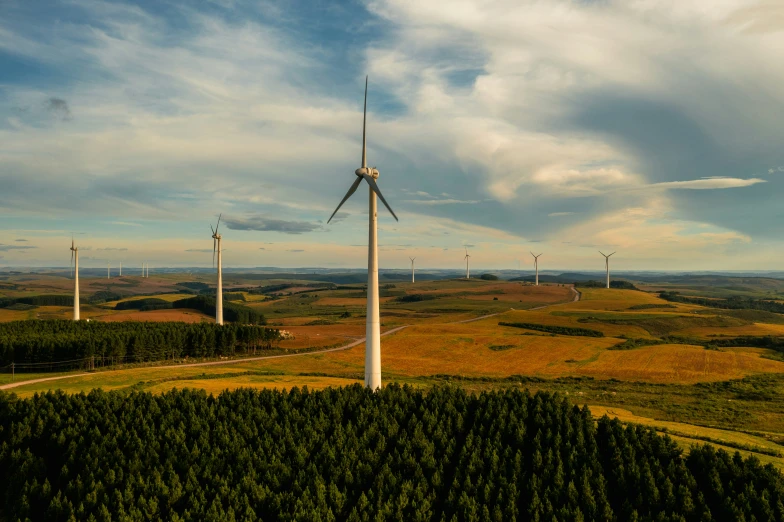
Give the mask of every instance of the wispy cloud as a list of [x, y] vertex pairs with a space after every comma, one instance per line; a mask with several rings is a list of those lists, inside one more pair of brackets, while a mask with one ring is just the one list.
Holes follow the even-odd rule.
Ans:
[[300, 234], [317, 230], [322, 227], [314, 223], [301, 221], [290, 221], [259, 216], [253, 216], [244, 218], [225, 218], [224, 222], [228, 228], [234, 230], [257, 231], [268, 231], [279, 232], [289, 234]]
[[760, 183], [764, 183], [767, 181], [759, 178], [752, 178], [748, 179], [725, 177], [707, 177], [695, 180], [666, 182], [650, 184], [649, 187], [655, 188], [670, 189], [707, 190], [716, 189], [722, 189], [746, 187]]
[[110, 221], [109, 223], [114, 225], [125, 226], [137, 227], [141, 227], [142, 225], [138, 223], [129, 222], [125, 221]]
[[213, 252], [213, 249], [186, 249], [185, 252], [192, 252], [205, 253], [209, 253]]
[[305, 250], [303, 249], [288, 249], [287, 252], [299, 253], [300, 252], [305, 252]]
[[558, 217], [571, 215], [576, 214], [573, 212], [552, 212], [548, 214], [548, 217]]
[[67, 121], [72, 119], [71, 111], [66, 100], [60, 98], [52, 97], [45, 101], [45, 109], [51, 114], [60, 120]]
[[36, 246], [20, 245], [16, 245], [0, 244], [0, 251], [8, 252], [16, 250], [21, 251], [33, 249], [37, 248]]
[[108, 247], [106, 248], [97, 248], [96, 251], [126, 251], [129, 249], [128, 248]]
[[775, 167], [768, 169], [768, 173], [771, 174], [778, 172], [784, 172], [784, 166], [777, 166], [779, 167]]
[[26, 239], [22, 239], [21, 238], [14, 240], [17, 242], [25, 242], [29, 241]]
[[423, 205], [439, 205], [462, 204], [476, 204], [482, 202], [479, 200], [469, 200], [447, 199], [433, 199], [431, 200], [405, 200], [405, 202]]

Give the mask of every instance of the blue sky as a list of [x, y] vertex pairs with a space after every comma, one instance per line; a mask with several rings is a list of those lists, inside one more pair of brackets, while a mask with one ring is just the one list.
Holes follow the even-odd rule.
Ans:
[[405, 267], [413, 254], [427, 267], [459, 268], [467, 244], [476, 269], [533, 267], [529, 250], [542, 251], [541, 269], [602, 269], [598, 249], [617, 250], [614, 266], [619, 269], [779, 269], [784, 247], [780, 235], [784, 181], [784, 6], [775, 0], [587, 2], [505, 0], [432, 2], [389, 0], [362, 2], [291, 1], [133, 2], [6, 0], [0, 4], [0, 211], [0, 266], [67, 265], [71, 233], [76, 237], [84, 266], [150, 261], [153, 266], [211, 266], [210, 226], [222, 212], [226, 266], [301, 266], [360, 267], [366, 264], [367, 212], [363, 188], [343, 208], [331, 225], [325, 222], [353, 180], [360, 161], [363, 77], [369, 74], [368, 158], [381, 172], [379, 184], [401, 221], [380, 213], [381, 267]]

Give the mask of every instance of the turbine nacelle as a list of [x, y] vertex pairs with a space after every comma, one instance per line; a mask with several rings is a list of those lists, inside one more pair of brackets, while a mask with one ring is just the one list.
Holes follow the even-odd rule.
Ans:
[[367, 167], [363, 167], [355, 170], [355, 174], [360, 178], [366, 175], [370, 176], [374, 179], [378, 179], [379, 175], [379, 171], [375, 168]]

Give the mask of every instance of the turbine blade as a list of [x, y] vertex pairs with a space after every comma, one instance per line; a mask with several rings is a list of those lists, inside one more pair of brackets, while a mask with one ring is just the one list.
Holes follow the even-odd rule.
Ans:
[[355, 181], [351, 186], [346, 194], [330, 217], [328, 222], [328, 224], [345, 202], [357, 189], [363, 178], [358, 177]]
[[217, 241], [218, 240], [214, 239], [214, 243], [213, 258], [213, 268], [215, 265], [215, 261], [216, 245]]
[[215, 235], [215, 233], [216, 233], [211, 224], [210, 223], [210, 227], [213, 235]]
[[363, 132], [362, 155], [362, 167], [365, 168], [367, 167], [366, 154], [366, 120], [367, 98], [368, 76], [366, 76], [365, 94], [364, 99], [363, 122]]
[[603, 255], [603, 252], [599, 251], [601, 255], [605, 256], [606, 258], [607, 256], [606, 257], [604, 253]]
[[397, 217], [394, 212], [386, 201], [381, 192], [375, 181], [371, 176], [367, 174], [363, 174], [362, 177], [367, 181], [371, 188], [378, 196], [389, 211], [392, 214], [396, 221], [400, 221]]
[[607, 257], [613, 256], [611, 255], [615, 255], [613, 254], [617, 252], [612, 252], [614, 253], [612, 253]]
[[215, 233], [219, 232], [218, 231], [219, 225], [222, 215], [222, 214], [223, 213], [219, 214], [219, 218], [217, 224], [216, 223]]

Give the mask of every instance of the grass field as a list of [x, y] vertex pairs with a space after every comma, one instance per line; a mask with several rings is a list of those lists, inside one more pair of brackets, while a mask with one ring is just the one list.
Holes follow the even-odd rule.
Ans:
[[[474, 391], [511, 386], [562, 392], [580, 404], [590, 404], [595, 414], [612, 413], [624, 422], [647, 424], [666, 431], [684, 445], [702, 441], [756, 455], [781, 467], [783, 460], [775, 455], [784, 437], [784, 363], [771, 357], [774, 353], [760, 348], [726, 348], [708, 351], [699, 343], [721, 336], [784, 335], [784, 317], [766, 312], [717, 310], [663, 301], [651, 293], [629, 290], [584, 288], [581, 301], [571, 302], [574, 295], [568, 286], [473, 280], [448, 280], [391, 284], [382, 289], [382, 328], [408, 326], [381, 341], [384, 382], [396, 381], [417, 386], [453, 383]], [[172, 388], [197, 387], [216, 393], [237, 387], [318, 388], [362, 382], [364, 370], [364, 343], [345, 350], [214, 366], [143, 368], [95, 372], [90, 375], [21, 386], [12, 390], [22, 397], [56, 387], [74, 393], [97, 388], [161, 392]], [[270, 324], [288, 330], [294, 337], [279, 344], [283, 351], [340, 347], [365, 336], [365, 301], [362, 285], [349, 285], [335, 290], [315, 290], [310, 287], [288, 287], [278, 297], [245, 293], [246, 304], [263, 312]], [[117, 311], [83, 304], [81, 317], [106, 320], [212, 321], [211, 317], [191, 310]], [[186, 296], [177, 292], [176, 282], [189, 280], [184, 276], [152, 278], [122, 288], [138, 293], [169, 292], [154, 297], [171, 300]], [[41, 307], [24, 312], [0, 309], [0, 320], [35, 318], [71, 318], [69, 307]], [[586, 337], [499, 326], [502, 321], [602, 331], [603, 337]], [[610, 350], [627, 338], [654, 339], [665, 336], [679, 336], [697, 344], [658, 344], [626, 350]], [[45, 278], [15, 286], [14, 292], [54, 293], [68, 279]], [[86, 288], [106, 290], [106, 280], [88, 282]], [[414, 301], [400, 297], [414, 294], [428, 296]], [[500, 314], [468, 323], [463, 321], [490, 314]], [[0, 374], [0, 384], [7, 384], [11, 376]], [[41, 376], [17, 375], [17, 380]], [[239, 278], [232, 285], [249, 285]]]

